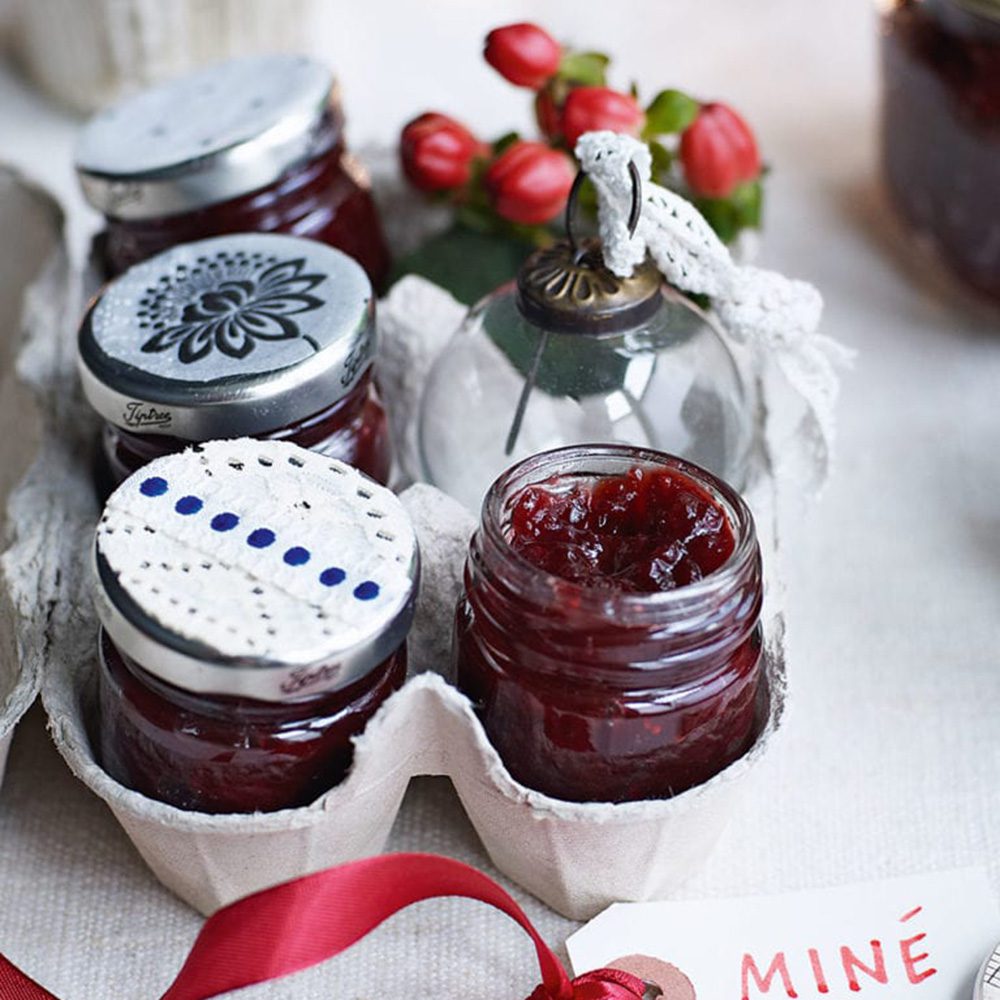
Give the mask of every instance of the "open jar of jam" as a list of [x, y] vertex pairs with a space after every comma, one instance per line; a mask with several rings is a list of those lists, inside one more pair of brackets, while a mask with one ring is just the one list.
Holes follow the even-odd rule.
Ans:
[[882, 124], [883, 167], [890, 195], [899, 213], [917, 235], [966, 285], [1000, 303], [1000, 0], [894, 0], [883, 19], [882, 50], [884, 89]]
[[464, 596], [457, 611], [456, 646], [458, 685], [470, 697], [489, 737], [513, 777], [526, 786], [561, 800], [615, 802], [668, 797], [705, 781], [747, 752], [763, 726], [767, 697], [762, 671], [760, 615], [762, 596], [761, 559], [750, 509], [734, 491], [705, 470], [669, 455], [621, 445], [562, 448], [527, 459], [498, 478], [487, 495], [466, 564]]
[[79, 335], [79, 368], [86, 398], [104, 419], [101, 478], [113, 486], [152, 459], [200, 441], [243, 436], [287, 440], [355, 466], [379, 482], [388, 481], [392, 453], [386, 415], [371, 377], [375, 347], [374, 299], [371, 286], [361, 266], [340, 251], [313, 241], [271, 234], [243, 234], [183, 244], [135, 266], [107, 285], [86, 314]]
[[352, 740], [390, 694], [405, 682], [405, 638], [412, 621], [419, 570], [418, 551], [411, 523], [397, 498], [350, 467], [287, 443], [240, 440], [208, 443], [155, 461], [121, 485], [108, 500], [95, 539], [96, 601], [101, 624], [98, 746], [101, 765], [123, 785], [180, 808], [211, 813], [267, 811], [306, 805], [345, 777], [352, 759]]
[[138, 94], [101, 112], [83, 129], [76, 151], [76, 168], [86, 199], [106, 216], [106, 228], [96, 243], [109, 277], [176, 244], [223, 234], [249, 231], [280, 232], [315, 239], [341, 249], [359, 261], [377, 287], [385, 280], [390, 262], [366, 177], [343, 145], [343, 118], [329, 69], [303, 56], [273, 54], [232, 60]]

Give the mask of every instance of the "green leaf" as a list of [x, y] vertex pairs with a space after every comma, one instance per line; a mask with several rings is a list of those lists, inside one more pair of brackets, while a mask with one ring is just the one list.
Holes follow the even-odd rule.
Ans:
[[693, 202], [712, 227], [723, 242], [728, 244], [735, 238], [741, 228], [738, 211], [730, 199], [726, 198], [700, 198]]
[[456, 212], [456, 220], [469, 229], [483, 233], [492, 233], [496, 225], [496, 216], [487, 203], [468, 202], [457, 207]]
[[652, 158], [652, 171], [654, 180], [669, 173], [673, 164], [674, 156], [672, 152], [660, 142], [654, 140], [648, 143]]
[[646, 124], [643, 135], [650, 136], [679, 133], [688, 127], [698, 116], [699, 103], [686, 94], [676, 89], [666, 89], [657, 94], [646, 110]]
[[737, 214], [739, 224], [741, 228], [760, 228], [762, 222], [763, 188], [759, 179], [740, 185], [729, 197]]
[[[555, 397], [568, 396], [575, 399], [617, 390], [623, 387], [629, 364], [624, 335], [609, 337], [592, 337], [569, 333], [551, 332], [536, 374], [535, 389]], [[538, 328], [529, 323], [517, 323], [507, 327], [486, 329], [486, 333], [519, 373], [526, 375], [530, 370], [539, 346]]]
[[514, 130], [503, 135], [493, 142], [492, 147], [494, 155], [498, 156], [503, 153], [506, 149], [520, 139], [519, 133]]
[[695, 204], [723, 242], [730, 243], [745, 228], [760, 228], [762, 220], [763, 190], [760, 178], [740, 185], [726, 198], [701, 198], [695, 200]]
[[395, 263], [390, 279], [390, 285], [406, 274], [418, 274], [442, 286], [463, 303], [470, 305], [500, 285], [512, 279], [523, 261], [534, 248], [531, 244], [521, 240], [472, 229], [461, 223], [456, 223], [449, 230], [428, 240], [415, 251]]
[[558, 76], [562, 79], [577, 84], [588, 86], [603, 86], [606, 82], [606, 69], [610, 62], [609, 57], [599, 52], [575, 52], [569, 51], [562, 57]]

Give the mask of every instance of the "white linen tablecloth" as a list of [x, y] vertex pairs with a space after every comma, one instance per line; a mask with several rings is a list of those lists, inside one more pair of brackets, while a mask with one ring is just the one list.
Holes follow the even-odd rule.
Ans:
[[[783, 525], [788, 599], [791, 708], [784, 739], [762, 767], [758, 797], [743, 807], [707, 865], [684, 890], [688, 897], [765, 893], [976, 863], [985, 864], [1000, 890], [1000, 440], [1000, 333], [995, 322], [963, 314], [937, 300], [887, 249], [885, 215], [875, 187], [876, 18], [869, 0], [657, 0], [599, 5], [588, 0], [468, 4], [458, 0], [421, 4], [377, 2], [334, 9], [316, 32], [316, 52], [330, 60], [343, 80], [352, 143], [391, 142], [405, 119], [428, 107], [454, 113], [488, 136], [528, 123], [526, 94], [510, 88], [479, 60], [480, 40], [491, 25], [530, 17], [582, 46], [601, 47], [617, 57], [613, 78], [620, 87], [635, 77], [647, 97], [668, 84], [732, 101], [756, 127], [773, 172], [768, 182], [767, 230], [760, 263], [815, 282], [827, 298], [825, 330], [861, 351], [857, 369], [845, 379], [837, 471], [819, 508]], [[37, 706], [18, 729], [0, 799], [0, 950], [64, 1000], [157, 997], [173, 978], [202, 921], [155, 882], [103, 805], [73, 779], [48, 741]], [[449, 899], [421, 904], [389, 922], [344, 957], [242, 996], [294, 1000], [354, 1000], [411, 993], [506, 1000], [526, 995], [538, 979], [529, 940], [505, 918], [482, 904]], [[94, 221], [76, 196], [69, 158], [75, 122], [34, 95], [8, 72], [0, 78], [0, 154], [54, 190], [67, 204], [77, 259]], [[389, 847], [442, 852], [491, 869], [446, 780], [425, 778], [411, 786]], [[574, 926], [513, 889], [550, 943], [559, 944]], [[16, 234], [3, 234], [0, 258], [17, 253]]]

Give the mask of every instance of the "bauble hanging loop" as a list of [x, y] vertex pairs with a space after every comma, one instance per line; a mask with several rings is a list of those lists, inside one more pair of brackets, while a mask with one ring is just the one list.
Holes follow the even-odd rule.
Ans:
[[[574, 229], [574, 218], [580, 190], [587, 177], [586, 170], [580, 169], [575, 178], [568, 197], [565, 214], [565, 227], [567, 239], [575, 251], [579, 244]], [[628, 166], [629, 175], [632, 185], [632, 193], [628, 222], [628, 231], [630, 237], [634, 236], [640, 218], [642, 202], [642, 178], [639, 170], [634, 162], [629, 161]]]

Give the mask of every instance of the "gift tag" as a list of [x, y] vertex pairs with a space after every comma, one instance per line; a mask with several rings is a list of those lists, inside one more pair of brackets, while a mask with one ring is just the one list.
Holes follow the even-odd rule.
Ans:
[[974, 996], [974, 1000], [1000, 1000], [1000, 945], [997, 946], [984, 962], [977, 978]]
[[[969, 996], [982, 956], [995, 944], [1000, 926], [1000, 911], [984, 869], [963, 869], [852, 886], [767, 897], [613, 905], [569, 939], [568, 950], [576, 973], [608, 966], [620, 968], [661, 986], [665, 1000], [756, 1000], [761, 997], [806, 1000], [839, 1000], [855, 994], [890, 997], [894, 1000], [961, 1000]], [[974, 1000], [1000, 1000], [1000, 947], [982, 967]]]

